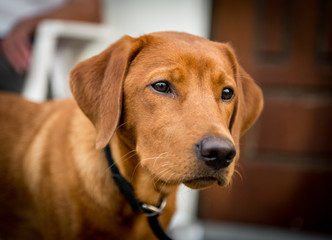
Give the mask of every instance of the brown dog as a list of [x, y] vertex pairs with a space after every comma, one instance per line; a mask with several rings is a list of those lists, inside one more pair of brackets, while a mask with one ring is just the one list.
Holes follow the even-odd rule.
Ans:
[[239, 156], [239, 138], [253, 123], [260, 113], [263, 103], [261, 90], [239, 65], [230, 46], [183, 33], [166, 32], [146, 35], [138, 38], [124, 37], [100, 54], [78, 64], [71, 73], [70, 84], [75, 100], [53, 101], [40, 104], [29, 102], [17, 96], [1, 94], [0, 119], [0, 239], [153, 239], [154, 235], [148, 225], [145, 216], [132, 210], [113, 180], [102, 148], [110, 144], [115, 161], [121, 172], [134, 188], [136, 196], [142, 202], [158, 206], [162, 198], [167, 198], [168, 203], [160, 220], [163, 227], [167, 227], [175, 208], [174, 203], [177, 186], [182, 183], [192, 188], [200, 189], [216, 183], [222, 186], [228, 184], [233, 173], [235, 164]]

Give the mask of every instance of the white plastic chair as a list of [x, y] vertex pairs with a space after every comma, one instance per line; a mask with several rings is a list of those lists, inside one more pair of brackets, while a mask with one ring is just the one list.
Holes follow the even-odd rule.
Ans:
[[[115, 30], [106, 25], [100, 24], [86, 23], [70, 21], [50, 20], [46, 20], [39, 25], [36, 32], [31, 66], [27, 75], [26, 82], [23, 91], [23, 96], [28, 99], [34, 101], [44, 101], [47, 97], [48, 91], [50, 88], [52, 97], [57, 98], [62, 98], [70, 96], [68, 85], [68, 73], [73, 66], [82, 58], [82, 51], [89, 45], [98, 43], [99, 49], [119, 37]], [[51, 83], [51, 88], [48, 87]]]

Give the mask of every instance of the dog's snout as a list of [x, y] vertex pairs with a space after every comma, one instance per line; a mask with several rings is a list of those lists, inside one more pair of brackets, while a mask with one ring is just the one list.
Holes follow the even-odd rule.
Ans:
[[234, 144], [229, 140], [230, 139], [211, 136], [207, 137], [202, 140], [196, 145], [197, 151], [198, 156], [209, 166], [216, 169], [224, 168], [230, 165], [234, 158], [236, 154], [236, 150]]

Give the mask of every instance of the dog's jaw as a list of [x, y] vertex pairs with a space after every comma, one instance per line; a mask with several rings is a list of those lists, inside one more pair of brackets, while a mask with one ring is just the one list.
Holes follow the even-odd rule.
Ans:
[[141, 165], [139, 157], [136, 152], [136, 150], [132, 149], [127, 143], [123, 141], [123, 137], [117, 131], [112, 138], [111, 143], [112, 154], [116, 163], [126, 180], [131, 183], [134, 188], [135, 195], [140, 201], [148, 204], [157, 206], [163, 198], [166, 198], [174, 192], [176, 192], [177, 188], [180, 183], [172, 184], [168, 184], [164, 182], [159, 180], [158, 177], [152, 175]]

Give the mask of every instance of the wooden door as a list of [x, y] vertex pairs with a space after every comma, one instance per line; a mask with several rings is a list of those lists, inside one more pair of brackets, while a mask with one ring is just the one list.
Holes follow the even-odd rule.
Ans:
[[224, 189], [216, 187], [200, 192], [199, 217], [206, 220], [213, 220], [260, 224], [309, 231], [332, 233], [332, 61], [332, 0], [231, 0], [214, 0], [211, 39], [232, 44], [242, 65], [259, 84], [263, 88], [265, 103], [264, 110], [259, 120], [243, 139], [240, 162], [237, 167], [242, 176], [234, 175], [232, 185]]

